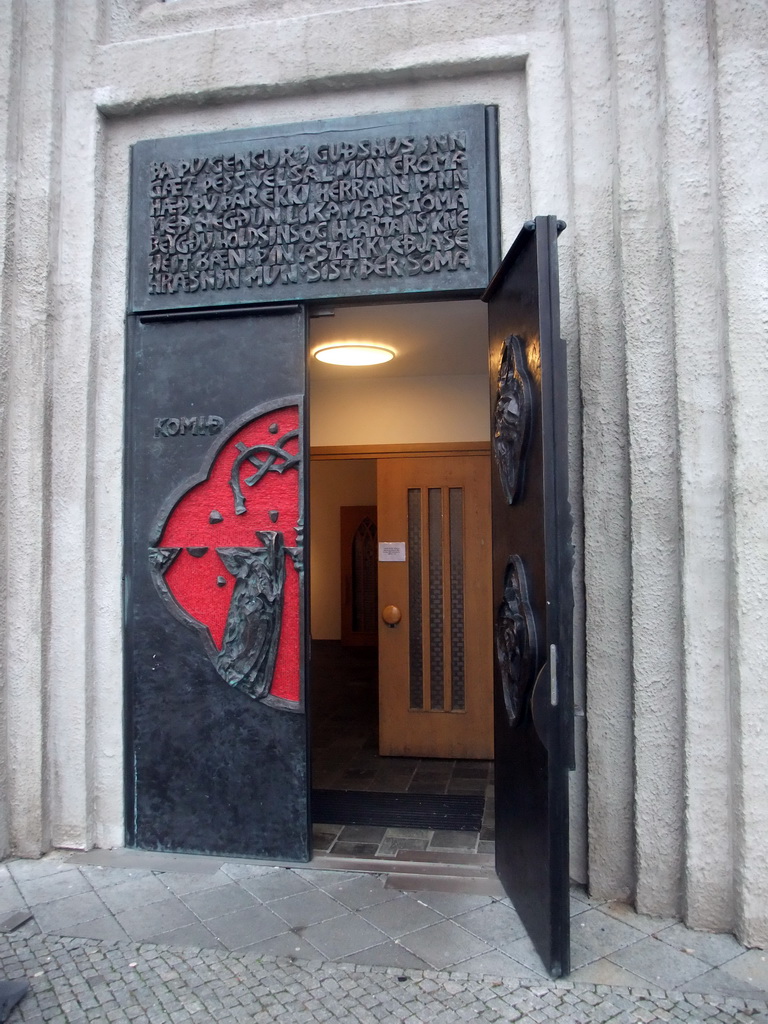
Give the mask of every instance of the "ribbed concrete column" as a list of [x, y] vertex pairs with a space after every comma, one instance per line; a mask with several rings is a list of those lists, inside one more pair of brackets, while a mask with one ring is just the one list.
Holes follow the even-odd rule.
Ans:
[[11, 215], [6, 226], [3, 334], [7, 391], [4, 436], [7, 447], [4, 477], [6, 556], [5, 690], [9, 773], [7, 788], [10, 807], [9, 836], [12, 850], [23, 855], [37, 855], [48, 846], [48, 777], [45, 771], [46, 679], [46, 640], [49, 620], [47, 568], [49, 547], [51, 453], [50, 412], [51, 277], [54, 263], [49, 249], [56, 196], [50, 182], [56, 160], [57, 8], [47, 0], [29, 0], [9, 5], [14, 37], [9, 132], [9, 194]]
[[613, 154], [616, 144], [615, 98], [612, 81], [613, 44], [607, 0], [570, 0], [567, 21], [572, 120], [573, 200], [574, 217], [571, 226], [577, 272], [583, 417], [585, 589], [587, 617], [587, 734], [589, 765], [589, 890], [601, 897], [628, 898], [634, 890], [632, 681], [630, 659], [629, 469], [627, 457], [625, 359], [618, 257]]
[[737, 935], [746, 944], [768, 944], [768, 774], [766, 770], [766, 738], [768, 734], [768, 551], [765, 528], [768, 521], [768, 465], [765, 440], [768, 435], [768, 288], [768, 235], [768, 158], [766, 154], [765, 125], [768, 120], [768, 27], [763, 0], [746, 0], [736, 10], [724, 0], [714, 2], [718, 83], [718, 128], [720, 147], [720, 199], [728, 317], [727, 358], [732, 433], [730, 439], [730, 501], [733, 569], [730, 594], [732, 651], [731, 656], [734, 763], [734, 845]]
[[664, 208], [664, 178], [666, 158], [663, 131], [662, 30], [661, 3], [634, 0], [614, 4], [617, 88], [620, 252], [626, 344], [631, 492], [632, 660], [634, 695], [635, 765], [636, 906], [641, 912], [668, 914], [681, 910], [683, 855], [683, 753], [681, 667], [680, 572], [675, 359], [669, 237]]
[[[9, 319], [11, 294], [9, 270], [12, 260], [11, 240], [13, 236], [12, 204], [10, 200], [15, 184], [14, 169], [7, 158], [0, 161], [0, 293], [0, 428], [4, 434], [6, 427], [5, 411], [8, 394], [8, 358], [10, 347]], [[0, 139], [9, 140], [11, 125], [15, 125], [14, 107], [16, 100], [14, 86], [17, 63], [17, 19], [12, 5], [6, 4], [0, 7]], [[0, 670], [0, 858], [5, 857], [10, 849], [8, 741], [7, 730], [7, 674], [4, 656]], [[0, 591], [0, 635], [4, 636], [7, 624], [5, 594]], [[6, 555], [7, 542], [4, 537], [0, 549], [0, 576], [5, 580], [7, 571]], [[4, 447], [0, 455], [3, 477], [8, 473]], [[0, 507], [5, 515], [5, 492], [0, 497]]]
[[727, 423], [724, 351], [725, 315], [719, 229], [714, 64], [706, 6], [695, 0], [665, 0], [663, 60], [666, 88], [667, 206], [671, 239], [677, 381], [682, 549], [683, 676], [685, 731], [685, 874], [683, 914], [689, 926], [730, 931], [734, 923], [731, 835], [732, 821], [728, 647], [728, 620]]
[[95, 426], [91, 410], [94, 381], [93, 321], [94, 242], [98, 229], [95, 217], [99, 163], [97, 144], [98, 119], [88, 81], [96, 19], [91, 0], [68, 0], [69, 15], [59, 40], [62, 56], [61, 162], [59, 171], [60, 193], [57, 228], [60, 262], [56, 279], [52, 388], [52, 506], [50, 583], [51, 607], [47, 752], [53, 766], [50, 788], [51, 840], [55, 847], [87, 848], [92, 842], [92, 795], [94, 760], [89, 744], [99, 719], [95, 712], [91, 662], [95, 646], [99, 643], [99, 625], [92, 615], [91, 600], [99, 585], [91, 571], [94, 547], [92, 450]]

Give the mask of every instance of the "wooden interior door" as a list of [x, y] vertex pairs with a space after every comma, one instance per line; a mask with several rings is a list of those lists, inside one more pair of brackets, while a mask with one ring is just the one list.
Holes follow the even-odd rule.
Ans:
[[484, 455], [380, 458], [377, 469], [378, 528], [380, 544], [404, 544], [405, 560], [379, 562], [379, 613], [391, 605], [400, 610], [401, 618], [394, 626], [379, 620], [379, 751], [381, 755], [453, 758], [489, 758], [493, 756], [493, 698], [490, 506], [490, 459]]

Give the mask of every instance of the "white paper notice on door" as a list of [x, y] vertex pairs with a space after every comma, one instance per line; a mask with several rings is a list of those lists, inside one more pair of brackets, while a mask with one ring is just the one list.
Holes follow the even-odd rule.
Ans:
[[406, 542], [389, 542], [379, 542], [378, 546], [380, 562], [406, 562]]

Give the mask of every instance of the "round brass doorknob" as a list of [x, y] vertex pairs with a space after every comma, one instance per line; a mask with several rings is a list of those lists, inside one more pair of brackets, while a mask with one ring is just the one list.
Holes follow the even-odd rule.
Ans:
[[401, 611], [397, 606], [391, 605], [387, 605], [382, 612], [382, 618], [385, 623], [392, 628], [400, 622], [402, 617]]

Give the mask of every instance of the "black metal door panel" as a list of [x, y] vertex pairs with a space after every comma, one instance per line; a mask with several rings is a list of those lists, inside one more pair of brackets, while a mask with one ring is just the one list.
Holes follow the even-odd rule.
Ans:
[[125, 571], [127, 842], [139, 848], [300, 860], [309, 859], [306, 719], [304, 713], [304, 462], [305, 324], [301, 308], [287, 307], [231, 315], [190, 313], [129, 317], [127, 357]]
[[565, 350], [560, 338], [557, 248], [558, 221], [553, 217], [540, 217], [525, 225], [484, 296], [489, 305], [494, 464], [492, 491], [494, 600], [496, 609], [495, 724], [496, 774], [496, 864], [498, 873], [548, 971], [556, 977], [569, 972], [568, 773], [572, 758], [572, 643], [571, 526], [567, 471], [567, 400]]

